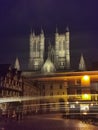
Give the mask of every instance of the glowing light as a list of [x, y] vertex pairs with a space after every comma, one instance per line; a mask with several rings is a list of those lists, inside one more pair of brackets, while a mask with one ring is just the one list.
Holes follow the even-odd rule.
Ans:
[[76, 105], [72, 104], [71, 103], [70, 108], [75, 108], [75, 106]]
[[87, 75], [86, 75], [82, 77], [81, 81], [81, 85], [84, 86], [90, 86], [90, 77]]
[[89, 76], [86, 75], [82, 78], [86, 81], [90, 80], [89, 79]]
[[65, 103], [68, 104], [69, 104], [69, 102]]
[[[51, 96], [33, 96], [35, 97], [31, 96], [24, 96], [20, 97], [10, 97], [4, 98], [0, 98], [0, 103], [14, 102], [15, 102], [19, 101], [17, 102], [26, 101], [33, 100], [31, 101], [35, 100], [33, 101], [37, 100], [35, 101], [39, 100], [44, 99], [44, 100], [51, 99]], [[52, 99], [56, 99], [65, 98], [65, 99], [72, 98], [76, 97], [76, 95], [72, 95], [74, 94], [70, 95], [58, 95], [52, 96]], [[80, 98], [85, 99], [91, 99], [91, 96], [95, 96], [96, 95], [94, 94], [83, 94], [79, 96], [83, 96]], [[71, 102], [66, 102], [67, 104]], [[53, 104], [57, 104], [55, 103], [50, 103]], [[96, 94], [97, 97], [98, 95], [98, 94]], [[91, 103], [90, 100], [89, 102]], [[78, 101], [77, 102], [78, 104]], [[76, 103], [76, 102], [75, 101], [75, 103]]]
[[76, 105], [77, 104], [80, 102], [76, 101]]
[[83, 115], [87, 115], [87, 112], [83, 112]]
[[93, 103], [91, 103], [91, 106], [93, 106]]
[[86, 112], [89, 110], [89, 104], [80, 104], [80, 110]]
[[91, 100], [91, 95], [89, 94], [82, 94], [82, 99], [85, 100]]

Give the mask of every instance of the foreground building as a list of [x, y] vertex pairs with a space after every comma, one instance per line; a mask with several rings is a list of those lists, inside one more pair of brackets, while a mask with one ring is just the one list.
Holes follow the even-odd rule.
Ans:
[[24, 112], [34, 113], [43, 112], [41, 113], [52, 112], [65, 112], [69, 113], [78, 112], [78, 113], [85, 112], [94, 111], [92, 112], [97, 112], [98, 104], [98, 71], [87, 71], [67, 72], [61, 72], [57, 73], [57, 72], [45, 74], [46, 73], [38, 73], [29, 71], [25, 72], [20, 72], [22, 71], [15, 69], [17, 68], [12, 69], [7, 66], [7, 72], [6, 70], [5, 72], [6, 68], [4, 70], [0, 71], [0, 79], [1, 77], [0, 86], [0, 94], [1, 98], [8, 98], [13, 97], [13, 99], [17, 98], [17, 96], [19, 100], [9, 102], [5, 102], [0, 104], [0, 108], [4, 110], [5, 109], [10, 108], [14, 110], [16, 106], [17, 106], [20, 102], [23, 107]]
[[[4, 112], [6, 109], [12, 109], [14, 110], [18, 103], [17, 101], [17, 103], [13, 101], [9, 102], [9, 101], [7, 102], [8, 99], [15, 98], [22, 96], [23, 96], [23, 79], [21, 75], [21, 71], [16, 69], [17, 68], [12, 68], [11, 65], [7, 64], [0, 64], [0, 98], [1, 96], [0, 105], [0, 110], [1, 108]], [[6, 99], [3, 101], [2, 98]]]
[[[79, 72], [67, 72], [57, 73], [53, 73], [49, 75], [36, 74], [32, 73], [29, 78], [29, 76], [26, 72], [22, 72], [26, 79], [33, 81], [32, 82], [32, 88], [36, 82], [36, 86], [35, 87], [39, 88], [40, 93], [39, 94], [35, 100], [39, 102], [37, 103], [40, 103], [40, 111], [43, 112], [68, 112], [75, 111], [75, 110], [80, 113], [80, 112], [84, 111], [88, 111], [92, 108], [90, 107], [97, 107], [98, 103], [98, 71], [83, 71]], [[94, 110], [93, 108], [92, 110]], [[39, 107], [39, 104], [38, 105]], [[39, 108], [38, 109], [39, 111]]]

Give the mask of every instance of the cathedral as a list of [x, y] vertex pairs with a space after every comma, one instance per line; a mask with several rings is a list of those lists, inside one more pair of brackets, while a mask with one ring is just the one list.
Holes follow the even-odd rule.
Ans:
[[[65, 71], [70, 71], [72, 69], [71, 66], [70, 61], [71, 63], [70, 48], [70, 32], [68, 27], [66, 27], [65, 32], [66, 33], [61, 34], [59, 33], [57, 27], [55, 33], [53, 36], [53, 41], [51, 42], [46, 40], [47, 38], [44, 33], [44, 31], [42, 28], [39, 35], [34, 32], [31, 31], [29, 39], [29, 57], [27, 65], [27, 70], [36, 72], [38, 71], [44, 73], [49, 73]], [[81, 54], [80, 61], [78, 64], [78, 70], [82, 71], [86, 69], [86, 67], [84, 59], [83, 54]], [[19, 68], [18, 58], [16, 58], [16, 63], [18, 63], [14, 66]], [[51, 37], [50, 38], [51, 40]]]
[[[22, 70], [22, 75], [24, 83], [24, 96], [28, 96], [32, 97], [34, 96], [39, 97], [40, 95], [41, 99], [36, 101], [30, 100], [29, 102], [25, 102], [25, 104], [29, 104], [32, 110], [32, 106], [36, 106], [30, 104], [42, 104], [40, 108], [39, 105], [35, 105], [37, 106], [33, 108], [33, 111], [42, 112], [42, 113], [47, 112], [51, 112], [55, 111], [60, 112], [66, 111], [68, 113], [73, 106], [74, 104], [74, 108], [75, 108], [77, 104], [75, 103], [78, 99], [80, 101], [79, 102], [84, 100], [82, 94], [86, 94], [84, 93], [90, 94], [90, 88], [92, 87], [85, 87], [85, 85], [89, 86], [90, 82], [85, 82], [89, 84], [85, 84], [82, 83], [82, 79], [85, 75], [93, 79], [92, 77], [96, 78], [96, 73], [95, 72], [85, 71], [86, 69], [85, 61], [83, 55], [84, 54], [81, 54], [79, 62], [77, 62], [78, 67], [77, 70], [72, 70], [71, 64], [72, 60], [70, 45], [70, 32], [68, 27], [67, 27], [65, 32], [66, 33], [60, 34], [57, 28], [53, 37], [54, 37], [53, 41], [48, 41], [43, 29], [41, 29], [41, 31], [39, 35], [34, 32], [34, 31], [30, 33], [29, 46], [29, 56], [28, 63], [27, 61], [28, 66], [27, 70], [23, 71]], [[14, 66], [18, 71], [21, 70], [20, 63], [18, 58], [16, 58], [16, 61]], [[80, 102], [78, 108], [80, 109], [83, 102], [81, 104]], [[67, 96], [69, 95], [74, 95], [70, 97]], [[91, 100], [86, 98], [88, 101]], [[76, 60], [74, 56], [75, 61], [76, 63]], [[73, 97], [75, 94], [75, 98]], [[70, 102], [70, 104], [66, 103]], [[62, 105], [63, 103], [63, 107], [62, 109]], [[81, 94], [80, 96], [78, 95]], [[48, 95], [48, 100], [47, 98]]]

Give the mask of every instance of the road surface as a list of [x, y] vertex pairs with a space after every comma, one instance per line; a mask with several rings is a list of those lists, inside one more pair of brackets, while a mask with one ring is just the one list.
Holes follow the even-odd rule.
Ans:
[[48, 114], [46, 115], [38, 115], [25, 117], [23, 120], [18, 121], [14, 120], [2, 121], [0, 123], [0, 130], [98, 130], [98, 126], [96, 125], [89, 124], [87, 123], [83, 123], [82, 121], [71, 119], [64, 119], [60, 116], [62, 115], [52, 114]]

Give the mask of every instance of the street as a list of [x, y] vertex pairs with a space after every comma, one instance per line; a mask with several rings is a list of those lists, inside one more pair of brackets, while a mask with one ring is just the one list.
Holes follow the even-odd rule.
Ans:
[[97, 130], [98, 128], [98, 126], [96, 125], [89, 124], [87, 123], [83, 123], [82, 121], [71, 119], [64, 119], [60, 116], [62, 115], [52, 114], [49, 114], [45, 115], [34, 115], [26, 117], [22, 120], [18, 121], [14, 120], [2, 121], [0, 123], [0, 130]]

